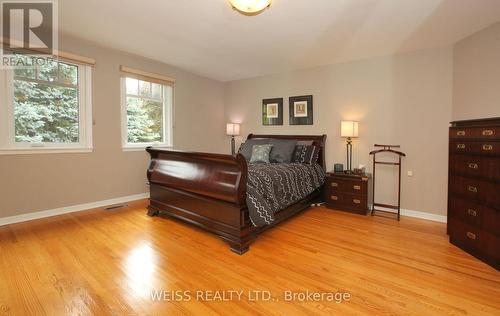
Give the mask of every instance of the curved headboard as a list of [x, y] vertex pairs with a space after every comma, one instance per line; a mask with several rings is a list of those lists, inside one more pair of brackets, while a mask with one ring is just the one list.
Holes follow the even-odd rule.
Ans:
[[326, 170], [325, 153], [325, 147], [326, 139], [327, 135], [323, 134], [324, 135], [265, 135], [249, 134], [247, 139], [264, 138], [284, 139], [288, 139], [300, 141], [313, 141], [313, 145], [320, 147], [318, 163], [322, 166], [324, 170]]

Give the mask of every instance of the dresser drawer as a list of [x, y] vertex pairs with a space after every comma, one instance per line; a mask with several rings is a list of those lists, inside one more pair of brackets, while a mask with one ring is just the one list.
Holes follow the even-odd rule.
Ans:
[[455, 139], [500, 139], [500, 127], [451, 127], [449, 133], [450, 138]]
[[350, 194], [339, 192], [331, 192], [331, 194], [326, 197], [326, 202], [329, 206], [333, 207], [337, 207], [340, 209], [345, 208], [351, 210], [358, 210], [363, 213], [367, 213], [368, 209], [367, 201], [367, 197], [364, 195]]
[[455, 140], [456, 141], [450, 141], [449, 148], [451, 154], [457, 153], [462, 154], [472, 154], [489, 155], [487, 156], [494, 155], [500, 155], [500, 142], [496, 141], [492, 142], [484, 141], [474, 141], [476, 142]]
[[468, 176], [481, 177], [494, 180], [500, 179], [500, 157], [482, 157], [471, 155], [450, 155], [450, 170], [452, 174]]
[[483, 230], [477, 228], [471, 225], [469, 225], [457, 219], [451, 218], [449, 220], [449, 230], [450, 240], [457, 242], [462, 246], [468, 249], [475, 250], [481, 254], [490, 258], [497, 262], [500, 260], [500, 243], [499, 238]]
[[456, 218], [466, 223], [485, 230], [494, 235], [500, 236], [500, 232], [497, 227], [500, 227], [500, 211], [454, 196], [450, 196], [449, 201], [449, 218]]
[[457, 195], [472, 201], [487, 205], [496, 209], [500, 209], [500, 184], [496, 183], [458, 176], [450, 175], [449, 184], [450, 196]]
[[368, 182], [366, 181], [340, 179], [334, 178], [329, 180], [327, 184], [329, 190], [333, 192], [342, 192], [349, 193], [367, 195]]

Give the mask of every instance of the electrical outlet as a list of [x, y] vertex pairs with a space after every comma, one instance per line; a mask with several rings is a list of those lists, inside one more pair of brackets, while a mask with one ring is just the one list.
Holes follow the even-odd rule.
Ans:
[[407, 173], [408, 177], [412, 177], [413, 175], [413, 171], [407, 171]]

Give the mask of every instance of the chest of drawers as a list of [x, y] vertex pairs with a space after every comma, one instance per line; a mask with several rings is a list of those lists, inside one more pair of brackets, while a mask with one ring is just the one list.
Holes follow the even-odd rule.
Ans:
[[496, 268], [500, 269], [500, 118], [487, 119], [452, 122], [449, 133], [449, 170], [448, 203], [448, 233], [450, 237], [450, 242]]
[[328, 173], [327, 176], [324, 193], [326, 206], [337, 210], [341, 210], [364, 215], [368, 214], [371, 208], [371, 184], [372, 186], [371, 177], [369, 174], [361, 175], [338, 173]]

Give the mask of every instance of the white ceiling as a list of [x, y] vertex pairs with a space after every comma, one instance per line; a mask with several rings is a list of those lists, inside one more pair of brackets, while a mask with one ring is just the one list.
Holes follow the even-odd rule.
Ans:
[[449, 45], [495, 22], [500, 20], [500, 0], [274, 0], [270, 8], [258, 16], [244, 16], [231, 9], [228, 0], [59, 0], [60, 32], [92, 41], [99, 44], [164, 62], [217, 80], [226, 81], [282, 72], [309, 67], [440, 46]]

